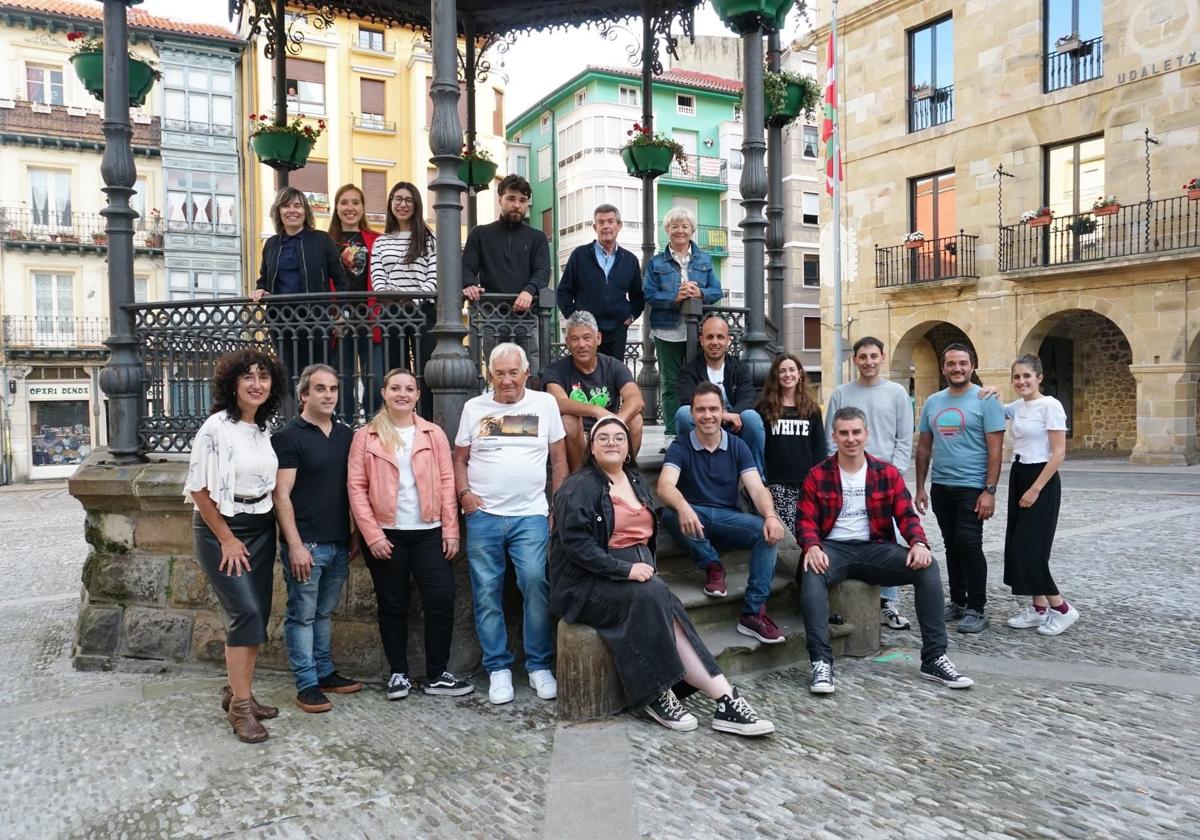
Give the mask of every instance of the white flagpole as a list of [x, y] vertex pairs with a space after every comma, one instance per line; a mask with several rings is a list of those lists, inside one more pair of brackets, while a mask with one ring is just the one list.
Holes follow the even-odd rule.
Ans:
[[831, 49], [834, 54], [829, 62], [833, 69], [836, 84], [835, 88], [834, 119], [832, 129], [835, 140], [834, 149], [836, 157], [833, 166], [834, 261], [834, 299], [833, 308], [834, 354], [835, 358], [834, 379], [834, 386], [842, 384], [843, 380], [844, 351], [843, 344], [842, 264], [841, 241], [841, 191], [840, 182], [842, 157], [840, 131], [840, 91], [842, 80], [837, 75], [836, 48], [836, 20], [837, 0], [832, 0]]

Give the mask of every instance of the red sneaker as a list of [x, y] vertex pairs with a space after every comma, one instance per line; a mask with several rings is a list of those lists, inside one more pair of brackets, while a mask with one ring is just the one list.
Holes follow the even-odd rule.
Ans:
[[764, 606], [755, 614], [742, 614], [737, 628], [737, 632], [753, 637], [765, 644], [777, 644], [785, 641], [785, 637], [779, 628], [767, 614]]
[[706, 582], [703, 590], [705, 595], [714, 598], [723, 598], [727, 596], [726, 575], [723, 566], [719, 563], [713, 563], [706, 567]]

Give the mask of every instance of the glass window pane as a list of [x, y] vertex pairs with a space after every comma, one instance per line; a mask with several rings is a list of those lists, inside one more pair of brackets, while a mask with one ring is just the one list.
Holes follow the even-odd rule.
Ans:
[[164, 107], [165, 117], [170, 120], [179, 120], [181, 121], [186, 119], [185, 104], [185, 94], [179, 90], [171, 90], [169, 89], [164, 92]]
[[61, 318], [69, 318], [73, 316], [74, 306], [73, 285], [72, 278], [67, 275], [55, 275], [56, 285], [56, 315]]
[[918, 87], [932, 83], [932, 64], [933, 34], [931, 28], [926, 27], [911, 33], [912, 87]]
[[166, 173], [166, 180], [168, 189], [179, 189], [184, 190], [188, 188], [187, 173], [179, 170], [169, 169]]
[[936, 54], [935, 81], [935, 87], [946, 87], [953, 84], [953, 19], [947, 19], [935, 25], [935, 50]]
[[232, 76], [228, 73], [218, 72], [214, 71], [211, 76], [211, 88], [213, 92], [220, 93], [232, 93]]
[[189, 93], [188, 98], [188, 121], [194, 123], [209, 124], [208, 101], [208, 96], [205, 94]]
[[209, 172], [196, 171], [191, 173], [191, 188], [193, 192], [206, 192], [212, 189], [213, 185], [213, 175]]
[[166, 198], [167, 209], [166, 218], [169, 226], [184, 224], [188, 222], [187, 209], [187, 193], [176, 191], [168, 191]]
[[233, 122], [232, 105], [232, 97], [212, 96], [212, 123], [216, 126], [231, 127]]
[[53, 280], [51, 276], [42, 274], [34, 274], [35, 313], [38, 318], [48, 318], [54, 315], [53, 295]]
[[188, 271], [171, 271], [169, 277], [169, 284], [172, 289], [186, 289], [190, 287], [190, 279]]
[[221, 291], [237, 291], [236, 276], [231, 273], [220, 273], [217, 275], [218, 287]]
[[172, 65], [168, 65], [163, 68], [165, 86], [171, 86], [182, 87], [184, 84], [184, 71], [182, 67]]
[[193, 69], [189, 68], [187, 76], [187, 86], [194, 90], [207, 91], [209, 86], [208, 81], [208, 75], [206, 71]]

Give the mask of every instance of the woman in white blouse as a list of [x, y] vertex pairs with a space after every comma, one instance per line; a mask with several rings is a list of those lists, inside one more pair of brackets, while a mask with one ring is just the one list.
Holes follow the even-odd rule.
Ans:
[[276, 554], [276, 526], [271, 497], [278, 464], [266, 424], [280, 406], [286, 381], [274, 357], [250, 348], [226, 354], [218, 359], [212, 384], [213, 408], [193, 441], [185, 491], [195, 506], [193, 528], [195, 560], [208, 578], [226, 617], [227, 633], [225, 652], [229, 683], [222, 691], [222, 703], [235, 734], [242, 741], [256, 743], [269, 737], [260, 720], [276, 717], [278, 709], [256, 703], [250, 689], [259, 646], [267, 640], [267, 627], [272, 601], [273, 568]]
[[1014, 458], [1009, 476], [1004, 572], [1004, 581], [1017, 596], [1032, 596], [1032, 604], [1007, 622], [1010, 627], [1021, 629], [1034, 628], [1042, 635], [1057, 636], [1078, 620], [1079, 614], [1061, 595], [1050, 573], [1049, 560], [1060, 507], [1061, 489], [1058, 470], [1065, 458], [1067, 421], [1063, 407], [1057, 399], [1042, 394], [1043, 366], [1037, 355], [1022, 355], [1012, 365], [1012, 384], [1020, 399], [1005, 405], [1005, 415], [1009, 419]]

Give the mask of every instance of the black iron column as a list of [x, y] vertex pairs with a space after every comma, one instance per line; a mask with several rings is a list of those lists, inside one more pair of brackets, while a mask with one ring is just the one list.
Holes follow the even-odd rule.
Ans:
[[[272, 59], [274, 76], [273, 80], [275, 104], [274, 113], [274, 122], [279, 125], [288, 124], [287, 95], [287, 78], [286, 61], [287, 53], [286, 0], [275, 0], [274, 15], [274, 26], [269, 28], [269, 37], [274, 38]], [[289, 171], [283, 166], [275, 169], [275, 185], [277, 191], [289, 185]]]
[[765, 119], [764, 94], [764, 64], [763, 29], [760, 22], [743, 33], [744, 66], [743, 71], [743, 103], [744, 109], [743, 168], [740, 183], [744, 216], [740, 224], [743, 229], [745, 272], [744, 290], [748, 313], [742, 358], [750, 367], [756, 386], [761, 387], [766, 378], [771, 360], [765, 331], [764, 268], [767, 220], [763, 213], [768, 185], [765, 163], [764, 123]]
[[[647, 304], [643, 311], [641, 319], [642, 349], [642, 365], [637, 377], [637, 383], [644, 399], [643, 421], [647, 424], [656, 424], [659, 407], [658, 391], [660, 380], [657, 368], [655, 345], [650, 334], [650, 308]], [[643, 3], [642, 26], [642, 46], [641, 87], [642, 109], [641, 124], [648, 133], [653, 131], [653, 89], [652, 84], [654, 55], [653, 42], [655, 35], [651, 3], [647, 0]], [[655, 180], [653, 175], [642, 174], [642, 270], [647, 268], [656, 251]]]
[[462, 320], [461, 226], [462, 218], [460, 194], [465, 187], [457, 175], [463, 138], [457, 109], [459, 90], [457, 78], [458, 56], [455, 0], [431, 0], [433, 62], [434, 74], [431, 88], [433, 119], [430, 131], [431, 160], [437, 168], [437, 176], [431, 184], [436, 215], [438, 294], [436, 323], [433, 330], [437, 343], [423, 376], [434, 397], [434, 421], [442, 427], [450, 440], [454, 440], [463, 405], [468, 398], [475, 395], [477, 380], [475, 371], [462, 340], [468, 331]]
[[125, 0], [103, 0], [104, 107], [103, 130], [106, 145], [100, 166], [108, 205], [100, 212], [106, 218], [110, 336], [105, 342], [111, 352], [100, 375], [100, 386], [108, 398], [109, 448], [114, 463], [127, 464], [144, 460], [139, 447], [138, 429], [145, 388], [145, 375], [129, 313], [123, 307], [134, 302], [133, 247], [133, 221], [137, 214], [129, 204], [137, 177], [131, 143], [128, 85], [129, 43]]
[[[779, 351], [786, 350], [784, 339], [785, 287], [786, 266], [784, 248], [785, 240], [783, 198], [783, 124], [773, 119], [768, 126], [767, 152], [768, 200], [766, 215], [768, 220], [766, 247], [769, 260], [767, 272], [769, 314], [774, 330], [769, 336]], [[780, 72], [782, 51], [780, 34], [777, 30], [771, 32], [768, 37], [767, 69], [773, 72]]]
[[[464, 24], [465, 50], [464, 63], [464, 75], [466, 95], [466, 148], [474, 153], [477, 135], [476, 118], [476, 83], [477, 61], [474, 24], [468, 20]], [[477, 190], [468, 183], [467, 220], [467, 230], [473, 229], [478, 223]]]

